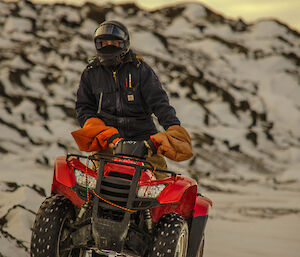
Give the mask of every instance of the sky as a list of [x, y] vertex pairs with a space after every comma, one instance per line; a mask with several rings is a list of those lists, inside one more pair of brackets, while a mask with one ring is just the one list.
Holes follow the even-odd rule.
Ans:
[[[261, 18], [276, 18], [283, 22], [288, 24], [291, 27], [300, 31], [300, 0], [194, 0], [202, 3], [223, 15], [230, 18], [242, 18], [244, 21], [249, 23]], [[117, 3], [132, 2], [136, 2], [140, 7], [149, 8], [158, 8], [164, 5], [170, 5], [182, 2], [191, 2], [191, 0], [134, 0], [114, 0], [110, 1], [100, 0], [88, 0], [100, 4], [107, 2], [113, 2]], [[31, 0], [34, 2], [65, 2], [75, 4], [81, 4], [87, 0]]]

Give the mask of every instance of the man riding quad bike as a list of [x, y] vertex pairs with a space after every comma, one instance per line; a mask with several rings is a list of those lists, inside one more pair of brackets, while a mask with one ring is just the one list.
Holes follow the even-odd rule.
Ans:
[[[106, 21], [99, 26], [94, 35], [94, 39], [97, 55], [83, 72], [77, 94], [76, 107], [77, 117], [82, 129], [71, 132], [80, 150], [93, 153], [88, 156], [70, 154], [56, 159], [51, 194], [42, 204], [39, 210], [32, 230], [31, 257], [72, 257], [120, 255], [159, 257], [202, 257], [204, 242], [204, 231], [211, 203], [209, 199], [197, 194], [197, 185], [194, 180], [166, 169], [166, 164], [163, 155], [175, 161], [183, 161], [192, 157], [191, 139], [187, 131], [181, 126], [174, 109], [170, 104], [167, 96], [153, 70], [139, 57], [129, 50], [130, 43], [128, 29], [122, 24], [115, 21]], [[166, 132], [158, 132], [152, 119], [153, 113]]]

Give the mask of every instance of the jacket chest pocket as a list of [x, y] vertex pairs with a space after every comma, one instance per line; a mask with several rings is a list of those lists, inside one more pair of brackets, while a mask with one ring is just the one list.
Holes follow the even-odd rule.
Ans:
[[125, 90], [123, 94], [124, 100], [126, 104], [129, 116], [140, 116], [145, 114], [143, 113], [145, 113], [143, 104], [145, 104], [142, 100], [140, 92], [137, 88], [135, 89], [131, 89], [133, 88]]

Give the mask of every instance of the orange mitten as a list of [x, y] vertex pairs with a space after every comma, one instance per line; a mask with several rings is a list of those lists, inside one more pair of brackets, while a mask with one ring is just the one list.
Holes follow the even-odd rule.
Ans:
[[102, 151], [106, 149], [111, 145], [117, 143], [121, 138], [119, 134], [118, 130], [113, 127], [107, 126], [105, 124], [101, 119], [95, 118], [91, 118], [87, 120], [82, 128], [71, 133], [81, 151], [91, 152], [92, 151]]
[[178, 125], [174, 125], [169, 127], [166, 132], [160, 132], [152, 136], [151, 135], [151, 139], [160, 145], [157, 150], [157, 154], [162, 154], [168, 158], [177, 162], [184, 161], [189, 159], [193, 156], [192, 149], [191, 139], [187, 131], [182, 127]]

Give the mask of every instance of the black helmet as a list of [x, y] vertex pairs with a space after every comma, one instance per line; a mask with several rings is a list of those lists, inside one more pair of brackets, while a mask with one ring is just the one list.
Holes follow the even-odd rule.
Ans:
[[[115, 66], [119, 65], [124, 57], [129, 51], [130, 43], [129, 33], [126, 27], [121, 23], [117, 21], [105, 21], [99, 25], [94, 34], [94, 41], [98, 56], [101, 64], [108, 66]], [[119, 41], [119, 47], [111, 45], [103, 47], [102, 42], [109, 40], [115, 40]]]

